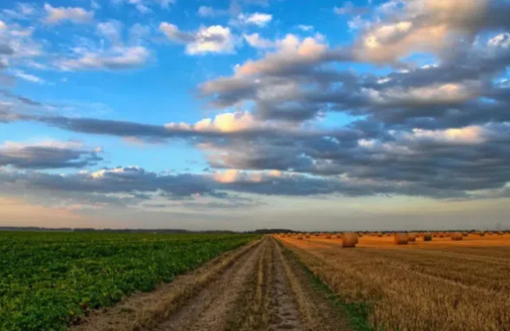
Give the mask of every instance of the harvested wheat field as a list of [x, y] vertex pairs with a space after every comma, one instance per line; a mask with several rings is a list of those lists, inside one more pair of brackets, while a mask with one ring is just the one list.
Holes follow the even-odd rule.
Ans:
[[473, 331], [489, 330], [498, 331], [510, 330], [510, 234], [498, 235], [460, 234], [456, 233], [452, 240], [451, 234], [435, 237], [428, 241], [424, 241], [423, 236], [418, 236], [414, 242], [396, 244], [393, 236], [366, 235], [360, 238], [355, 249], [343, 249], [341, 238], [326, 239], [322, 236], [299, 241], [292, 237], [278, 239], [292, 252], [318, 277], [346, 302], [358, 304], [366, 310], [369, 323], [376, 330], [387, 330], [414, 331], [418, 330]]
[[71, 329], [75, 331], [118, 331], [137, 330], [174, 331], [267, 330], [285, 330], [308, 331], [316, 330], [331, 331], [350, 331], [346, 316], [331, 304], [325, 293], [315, 287], [311, 277], [290, 251], [285, 250], [269, 235], [260, 240], [249, 244], [232, 252], [225, 254], [193, 272], [179, 277], [172, 283], [160, 286], [155, 292], [138, 294], [130, 297], [113, 307], [93, 314]]

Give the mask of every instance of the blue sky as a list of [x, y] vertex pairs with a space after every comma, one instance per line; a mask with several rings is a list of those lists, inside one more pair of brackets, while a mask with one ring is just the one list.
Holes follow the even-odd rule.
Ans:
[[[248, 58], [257, 56], [258, 50], [240, 46], [233, 54], [207, 54], [196, 56], [187, 56], [181, 45], [172, 44], [157, 32], [147, 37], [152, 54], [143, 67], [114, 72], [97, 70], [74, 72], [28, 69], [27, 72], [44, 80], [46, 84], [37, 84], [19, 79], [12, 90], [21, 95], [29, 95], [40, 102], [73, 105], [80, 109], [69, 110], [67, 115], [122, 120], [157, 124], [171, 122], [194, 122], [214, 114], [214, 110], [207, 108], [203, 101], [195, 97], [197, 86], [208, 79], [230, 74], [234, 66]], [[94, 20], [85, 24], [78, 24], [64, 21], [57, 25], [46, 26], [42, 21], [35, 24], [34, 38], [43, 40], [48, 52], [61, 52], [67, 48], [80, 44], [80, 39], [87, 38], [87, 42], [100, 44], [106, 41], [98, 35], [96, 27], [99, 22], [110, 22], [114, 20], [120, 23], [122, 38], [126, 39], [130, 29], [137, 24], [156, 31], [160, 22], [167, 21], [177, 25], [184, 30], [194, 30], [203, 25], [228, 24], [231, 15], [201, 18], [197, 13], [200, 7], [208, 7], [227, 11], [231, 5], [230, 1], [183, 1], [170, 4], [167, 9], [151, 1], [146, 2], [151, 11], [146, 14], [128, 1], [95, 1], [100, 8], [94, 9], [95, 5], [91, 1], [73, 1], [52, 1], [47, 3], [54, 7], [79, 8], [94, 12]], [[267, 27], [245, 26], [238, 29], [240, 33], [257, 32], [268, 38], [282, 37], [291, 32], [303, 35], [314, 35], [318, 28], [335, 30], [332, 41], [345, 42], [351, 38], [347, 30], [347, 18], [335, 16], [331, 9], [338, 3], [327, 0], [317, 7], [311, 3], [302, 3], [299, 11], [291, 10], [295, 5], [288, 1], [277, 1], [269, 5], [253, 3], [243, 4], [244, 9], [256, 12], [269, 12], [276, 17]], [[198, 162], [205, 168], [202, 155], [179, 144], [175, 146], [154, 147], [143, 149], [117, 144], [113, 152], [111, 164], [148, 166], [159, 172], [169, 168], [181, 171], [192, 167], [187, 160]], [[0, 133], [0, 140], [26, 140], [25, 130], [30, 130], [35, 138], [76, 139], [86, 141], [99, 146], [115, 144], [118, 139], [111, 139], [88, 137], [55, 130], [48, 134], [48, 127], [31, 125], [26, 129], [24, 123], [6, 125]], [[8, 1], [0, 5], [7, 10], [19, 8], [19, 1]], [[310, 32], [299, 30], [299, 25], [315, 26]], [[34, 25], [21, 20], [19, 24], [29, 27]], [[32, 5], [34, 11], [41, 10], [42, 5]], [[277, 13], [283, 13], [285, 20], [276, 18]], [[324, 125], [337, 126], [335, 121]]]
[[[0, 5], [0, 203], [0, 225], [45, 225], [54, 213], [62, 216], [48, 224], [55, 226], [223, 228], [248, 229], [269, 225], [311, 229], [310, 218], [316, 217], [319, 229], [378, 228], [428, 228], [422, 222], [431, 208], [430, 217], [445, 219], [444, 224], [431, 221], [430, 227], [484, 228], [509, 221], [503, 216], [510, 193], [510, 153], [508, 149], [510, 86], [507, 69], [510, 64], [509, 3], [495, 0], [468, 0], [461, 4], [452, 0], [325, 1], [265, 0], [141, 0], [67, 1], [49, 0], [45, 2], [2, 1]], [[466, 211], [475, 216], [473, 209], [489, 217], [466, 219]], [[252, 215], [266, 215], [270, 222], [255, 221]], [[17, 213], [21, 207], [34, 213]]]

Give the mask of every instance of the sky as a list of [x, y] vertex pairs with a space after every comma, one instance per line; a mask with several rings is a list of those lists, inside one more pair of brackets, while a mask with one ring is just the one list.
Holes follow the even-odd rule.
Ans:
[[128, 228], [159, 228], [251, 230], [261, 228], [288, 228], [305, 231], [350, 230], [483, 229], [510, 228], [510, 0], [359, 0], [355, 1], [239, 0], [56, 0], [25, 2], [5, 0], [0, 2], [0, 226]]

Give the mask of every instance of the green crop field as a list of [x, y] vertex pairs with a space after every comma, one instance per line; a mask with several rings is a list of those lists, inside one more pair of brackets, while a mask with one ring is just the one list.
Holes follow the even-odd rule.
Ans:
[[63, 330], [90, 310], [111, 305], [119, 301], [127, 295], [136, 291], [152, 291], [160, 282], [170, 282], [176, 276], [196, 267], [226, 251], [233, 249], [245, 244], [255, 237], [251, 235], [207, 235], [129, 234], [105, 233], [46, 233], [0, 232], [0, 331]]

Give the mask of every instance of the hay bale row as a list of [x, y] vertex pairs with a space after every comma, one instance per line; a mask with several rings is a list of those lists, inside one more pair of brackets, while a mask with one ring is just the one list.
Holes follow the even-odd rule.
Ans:
[[407, 233], [396, 233], [394, 236], [394, 243], [398, 245], [403, 245], [408, 244], [409, 240], [409, 237]]
[[416, 240], [417, 234], [415, 233], [408, 233], [408, 241], [411, 242], [416, 242]]
[[358, 242], [358, 235], [355, 233], [344, 233], [342, 236], [342, 247], [348, 248], [350, 247], [354, 248]]
[[460, 232], [456, 232], [451, 235], [451, 239], [455, 241], [459, 241], [463, 239], [463, 234]]

